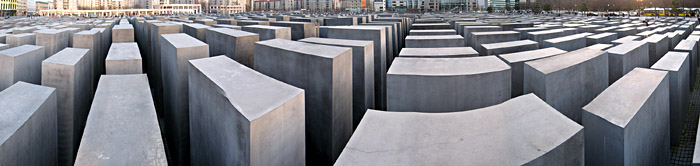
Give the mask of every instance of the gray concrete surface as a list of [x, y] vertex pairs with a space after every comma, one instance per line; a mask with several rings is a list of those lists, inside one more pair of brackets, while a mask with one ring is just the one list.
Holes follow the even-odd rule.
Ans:
[[19, 81], [35, 84], [41, 84], [41, 64], [45, 57], [45, 51], [43, 46], [23, 45], [20, 46], [0, 51], [0, 91], [4, 90]]
[[122, 43], [113, 43], [111, 46], [107, 56], [105, 60], [105, 74], [110, 75], [138, 74], [143, 74], [143, 63], [141, 55], [138, 50], [139, 50], [137, 43], [131, 42], [124, 42]]

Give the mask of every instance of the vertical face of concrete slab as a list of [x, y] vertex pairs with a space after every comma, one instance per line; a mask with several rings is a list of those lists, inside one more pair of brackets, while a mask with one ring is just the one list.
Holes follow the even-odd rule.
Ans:
[[11, 165], [55, 165], [57, 161], [57, 141], [56, 112], [57, 96], [54, 88], [35, 85], [23, 82], [19, 82], [14, 85], [0, 92], [0, 112], [0, 130], [0, 163]]
[[224, 56], [215, 57], [193, 60], [189, 62], [189, 79], [191, 139], [191, 152], [192, 164], [237, 165], [305, 165], [304, 90], [291, 86], [259, 73]]
[[188, 61], [194, 59], [205, 58], [209, 56], [209, 48], [207, 44], [200, 41], [195, 38], [183, 33], [176, 34], [165, 34], [161, 35], [161, 49], [162, 71], [164, 106], [164, 121], [166, 124], [166, 132], [169, 144], [172, 148], [168, 148], [174, 156], [178, 156], [175, 161], [182, 163], [190, 163], [189, 158], [189, 133], [188, 78], [188, 69], [187, 65]]
[[470, 57], [479, 56], [477, 51], [470, 47], [444, 47], [442, 48], [403, 48], [400, 53], [398, 57], [404, 57], [411, 58], [409, 57], [422, 58], [445, 58]]
[[486, 44], [481, 44], [480, 48], [477, 50], [479, 51], [481, 56], [492, 55], [496, 55], [512, 53], [518, 52], [538, 49], [538, 43], [530, 40], [520, 40], [516, 41], [511, 41], [494, 43]]
[[690, 65], [689, 60], [689, 54], [684, 52], [669, 52], [661, 58], [658, 62], [654, 64], [651, 68], [657, 70], [668, 71], [669, 79], [670, 111], [670, 131], [671, 145], [675, 146], [679, 145], [686, 113], [689, 106], [689, 95], [690, 83], [688, 74]]
[[458, 35], [422, 35], [420, 36], [407, 36], [405, 39], [407, 48], [430, 48], [451, 47], [462, 47], [464, 46], [463, 42], [464, 38]]
[[90, 79], [92, 83], [91, 89], [95, 89], [98, 80], [100, 69], [99, 65], [103, 64], [100, 59], [101, 45], [101, 33], [98, 31], [81, 31], [73, 35], [73, 48], [84, 48], [89, 50], [87, 57], [89, 60], [91, 77]]
[[23, 45], [35, 45], [36, 43], [36, 35], [29, 33], [24, 33], [20, 34], [14, 34], [7, 37], [6, 41], [10, 46], [11, 47], [15, 47]]
[[31, 45], [23, 45], [20, 46], [0, 51], [0, 90], [3, 90], [19, 81], [22, 81], [34, 84], [41, 84], [41, 63], [44, 59], [44, 47]]
[[167, 165], [166, 155], [151, 93], [146, 75], [139, 74], [135, 75], [105, 75], [101, 77], [90, 112], [76, 159], [75, 165]]
[[132, 42], [136, 41], [135, 40], [134, 35], [134, 29], [132, 25], [128, 24], [123, 24], [121, 25], [117, 25], [112, 28], [112, 43]]
[[284, 39], [291, 40], [291, 28], [289, 27], [269, 26], [261, 25], [252, 25], [243, 27], [242, 26], [242, 30], [245, 31], [249, 32], [256, 33], [259, 35], [259, 40], [261, 41], [273, 39]]
[[641, 41], [644, 41], [648, 43], [649, 47], [649, 63], [650, 65], [655, 64], [658, 60], [662, 58], [662, 57], [669, 49], [668, 44], [669, 46], [669, 40], [666, 36], [657, 34], [654, 34], [643, 40]]
[[57, 109], [58, 143], [58, 155], [59, 153], [58, 163], [68, 165], [72, 165], [78, 148], [88, 114], [93, 92], [91, 88], [92, 82], [90, 68], [90, 62], [88, 58], [88, 49], [76, 48], [67, 48], [48, 58], [42, 62], [42, 68], [41, 81], [43, 86], [52, 87], [56, 88], [56, 93], [58, 101]]
[[252, 68], [254, 61], [253, 54], [254, 56], [254, 43], [259, 41], [259, 35], [257, 34], [244, 31], [225, 28], [208, 28], [207, 31], [207, 35], [209, 39], [207, 43], [210, 45], [209, 50], [209, 56], [225, 55], [230, 58], [235, 60], [240, 63]]
[[291, 29], [291, 34], [292, 40], [297, 40], [305, 38], [314, 37], [318, 36], [317, 35], [317, 30], [316, 26], [312, 23], [301, 22], [283, 21], [277, 21], [273, 22], [269, 22], [271, 23], [269, 25], [273, 26], [277, 26], [290, 27]]
[[503, 102], [510, 98], [510, 90], [511, 71], [509, 66], [494, 56], [486, 57], [454, 58], [398, 58], [387, 73], [387, 111], [414, 112], [449, 112], [460, 111], [484, 107]]
[[657, 165], [664, 165], [670, 163], [669, 116], [669, 78], [666, 71], [636, 68], [613, 84], [583, 108], [583, 121], [585, 136], [585, 149], [586, 163], [594, 165], [608, 164], [619, 165], [642, 165], [646, 164]]
[[375, 102], [376, 108], [386, 108], [386, 73], [387, 67], [385, 35], [385, 29], [377, 27], [365, 27], [358, 26], [354, 27], [329, 27], [328, 31], [328, 38], [344, 39], [357, 40], [368, 40], [373, 42], [374, 46], [374, 65], [375, 95]]
[[353, 127], [357, 126], [362, 118], [366, 109], [375, 108], [374, 99], [375, 94], [374, 77], [374, 57], [373, 50], [374, 46], [372, 41], [351, 40], [320, 38], [307, 38], [298, 41], [310, 43], [327, 45], [352, 48], [352, 64], [353, 72], [352, 70], [353, 77], [352, 81], [353, 89]]
[[464, 40], [469, 40], [469, 43], [471, 47], [478, 51], [481, 49], [482, 44], [497, 43], [503, 42], [514, 41], [519, 40], [519, 33], [514, 31], [492, 31], [490, 32], [474, 32], [471, 34], [471, 38]]
[[523, 84], [524, 63], [530, 61], [536, 60], [562, 54], [568, 52], [563, 50], [555, 48], [545, 48], [543, 49], [533, 50], [507, 54], [498, 55], [498, 57], [511, 67], [511, 97], [516, 97], [524, 94], [523, 89], [524, 85]]
[[648, 43], [639, 41], [629, 41], [609, 49], [607, 51], [609, 54], [609, 84], [611, 84], [624, 75], [636, 67], [649, 67], [649, 52]]
[[142, 66], [143, 67], [141, 53], [140, 55], [137, 43], [132, 42], [130, 43], [113, 43], [111, 46], [107, 56], [105, 60], [106, 74], [109, 75], [134, 74], [139, 74], [143, 73]]
[[69, 33], [65, 31], [62, 31], [50, 29], [45, 29], [43, 30], [39, 30], [34, 33], [36, 37], [36, 45], [45, 47], [45, 54], [46, 58], [48, 58], [68, 46], [69, 40], [68, 42]]
[[[313, 164], [329, 164], [333, 163], [347, 142], [352, 132], [352, 50], [348, 48], [311, 44], [281, 39], [275, 39], [255, 43], [255, 69], [264, 74], [286, 83], [305, 90], [306, 125], [307, 161]], [[279, 64], [285, 62], [283, 66]]]
[[149, 82], [154, 89], [154, 93], [156, 104], [157, 110], [162, 110], [163, 105], [159, 103], [165, 103], [162, 101], [163, 97], [163, 81], [161, 77], [162, 73], [161, 68], [161, 35], [164, 34], [180, 33], [180, 28], [178, 25], [167, 23], [152, 23], [149, 28], [149, 38], [147, 45], [149, 45], [148, 50], [149, 48], [150, 57], [147, 65], [149, 68], [147, 72], [149, 77]]
[[592, 33], [580, 33], [578, 34], [577, 34], [566, 36], [550, 39], [544, 41], [543, 48], [552, 47], [558, 48], [567, 51], [573, 51], [587, 46], [586, 41], [586, 36], [592, 35]]
[[[460, 112], [446, 113], [438, 113], [392, 112], [369, 110], [335, 165], [489, 165], [496, 163], [500, 165], [525, 165], [530, 164], [541, 165], [583, 165], [584, 160], [583, 137], [583, 127], [577, 124], [559, 113], [534, 95], [530, 94], [508, 100], [500, 104], [484, 108]], [[453, 154], [460, 154], [460, 157], [454, 157]]]
[[525, 63], [523, 76], [524, 90], [524, 94], [530, 93], [534, 93], [560, 112], [578, 123], [581, 123], [581, 112], [580, 108], [596, 97], [597, 95], [608, 87], [608, 53], [596, 49], [584, 48], [579, 50]]
[[183, 32], [181, 33], [185, 33], [191, 36], [196, 38], [201, 41], [206, 42], [206, 34], [207, 28], [211, 28], [210, 26], [201, 24], [183, 24]]

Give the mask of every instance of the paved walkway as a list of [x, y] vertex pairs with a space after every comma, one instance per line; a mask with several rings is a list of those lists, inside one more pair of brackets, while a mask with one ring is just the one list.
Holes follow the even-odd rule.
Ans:
[[695, 91], [691, 92], [690, 97], [690, 109], [686, 116], [682, 133], [680, 145], [671, 147], [671, 165], [691, 165], [692, 163], [696, 137], [700, 112], [700, 91], [697, 84], [700, 84], [696, 79]]

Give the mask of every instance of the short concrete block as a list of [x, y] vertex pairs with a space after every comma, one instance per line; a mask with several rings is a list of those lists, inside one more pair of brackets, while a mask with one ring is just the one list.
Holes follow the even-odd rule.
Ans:
[[36, 36], [35, 34], [27, 33], [23, 33], [19, 34], [16, 34], [10, 35], [6, 37], [6, 44], [9, 44], [11, 48], [12, 47], [15, 47], [23, 45], [36, 45]]
[[239, 30], [235, 30], [226, 28], [211, 28], [207, 30], [207, 35], [209, 39], [207, 44], [211, 45], [209, 47], [209, 56], [225, 55], [230, 58], [240, 63], [252, 68], [254, 63], [254, 43], [259, 41], [259, 35], [257, 34]]
[[516, 97], [524, 94], [523, 86], [524, 87], [523, 79], [524, 67], [525, 62], [536, 60], [562, 54], [568, 52], [563, 50], [555, 48], [544, 48], [535, 50], [518, 52], [514, 53], [497, 55], [498, 57], [511, 67], [511, 97]]
[[464, 45], [463, 43], [464, 39], [462, 36], [456, 35], [425, 35], [423, 36], [407, 36], [405, 39], [406, 44], [406, 48], [430, 48], [451, 47], [463, 47]]
[[609, 58], [609, 84], [611, 84], [624, 75], [632, 70], [637, 67], [648, 68], [649, 66], [649, 50], [647, 42], [635, 41], [630, 41], [611, 48], [607, 50]]
[[0, 51], [0, 91], [1, 91], [20, 81], [22, 81], [34, 84], [41, 84], [41, 70], [42, 62], [45, 58], [45, 51], [43, 46], [25, 45], [20, 46]]
[[113, 43], [111, 46], [107, 56], [105, 60], [106, 74], [109, 75], [139, 74], [143, 73], [142, 65], [143, 66], [141, 54], [139, 53], [139, 49], [137, 44], [133, 42], [129, 43]]
[[246, 26], [242, 27], [242, 30], [245, 31], [253, 33], [257, 33], [259, 36], [259, 41], [261, 41], [273, 39], [284, 39], [291, 40], [291, 28], [289, 27], [270, 26], [260, 25], [248, 25], [250, 26]]
[[402, 57], [411, 58], [411, 57], [418, 58], [451, 58], [468, 57], [472, 57], [479, 56], [479, 53], [471, 47], [443, 47], [441, 48], [403, 48], [398, 56]]
[[530, 40], [520, 40], [516, 41], [511, 41], [495, 43], [486, 44], [482, 44], [478, 50], [477, 50], [480, 54], [480, 56], [505, 54], [518, 52], [538, 49], [538, 43]]
[[132, 42], [135, 42], [134, 33], [134, 29], [132, 25], [128, 24], [124, 24], [120, 25], [115, 25], [112, 29], [111, 34], [112, 32], [112, 43]]

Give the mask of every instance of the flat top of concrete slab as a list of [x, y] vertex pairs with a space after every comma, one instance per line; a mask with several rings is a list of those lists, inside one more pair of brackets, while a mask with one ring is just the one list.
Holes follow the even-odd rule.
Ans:
[[615, 40], [611, 41], [614, 43], [624, 43], [629, 41], [633, 41], [641, 39], [641, 37], [639, 36], [627, 36], [625, 37], [619, 38]]
[[408, 37], [407, 35], [405, 39], [407, 40], [411, 39], [412, 40], [419, 40], [423, 39], [427, 40], [432, 39], [462, 39], [463, 41], [463, 37], [459, 35], [409, 35]]
[[475, 51], [472, 47], [443, 47], [441, 48], [403, 48], [400, 53], [399, 56], [406, 57], [419, 56], [423, 57], [438, 56], [449, 56], [453, 55], [458, 56], [471, 56], [469, 55], [477, 56], [479, 52]]
[[667, 53], [661, 58], [652, 66], [649, 68], [654, 69], [658, 69], [670, 71], [679, 71], [682, 66], [685, 62], [689, 60], [688, 57], [689, 53], [685, 52], [675, 52], [671, 51]]
[[609, 53], [622, 55], [630, 52], [641, 47], [646, 44], [647, 44], [647, 42], [637, 41], [628, 41], [621, 44], [611, 48], [607, 50]]
[[252, 121], [279, 107], [296, 96], [303, 94], [304, 90], [276, 80], [242, 65], [225, 56], [217, 56], [215, 57], [192, 60], [190, 62], [193, 67], [192, 69], [198, 70], [202, 73], [221, 89], [221, 92], [238, 111], [249, 120]]
[[567, 51], [552, 47], [541, 49], [527, 51], [505, 54], [498, 55], [498, 58], [499, 57], [508, 63], [515, 63], [529, 61], [537, 59], [539, 59], [556, 55], [566, 53]]
[[395, 59], [388, 71], [387, 74], [396, 75], [412, 75], [435, 76], [469, 75], [487, 73], [510, 70], [510, 66], [494, 56], [483, 56], [481, 57], [448, 58], [411, 58], [399, 57]]
[[211, 28], [207, 29], [209, 30], [224, 34], [231, 36], [237, 37], [250, 36], [258, 36], [258, 34], [245, 31], [228, 28]]
[[641, 41], [644, 41], [650, 43], [657, 43], [663, 40], [667, 39], [667, 36], [658, 34], [653, 34], [655, 35], [652, 35], [648, 37]]
[[514, 28], [515, 31], [525, 31], [540, 30], [546, 30], [546, 28], [540, 27], [529, 27], [525, 28]]
[[567, 68], [584, 62], [604, 54], [607, 52], [597, 49], [583, 48], [581, 49], [559, 55], [537, 60], [533, 61], [526, 62], [526, 64], [543, 73], [547, 74]]
[[89, 31], [98, 31], [102, 33], [105, 33], [103, 32], [107, 29], [103, 28], [93, 28]]
[[351, 51], [351, 48], [345, 47], [330, 46], [326, 45], [317, 44], [313, 44], [302, 42], [294, 41], [283, 39], [273, 39], [264, 41], [256, 42], [256, 45], [259, 44], [289, 51], [305, 54], [328, 58], [334, 58], [347, 52]]
[[464, 29], [499, 29], [502, 27], [498, 26], [464, 26]]
[[556, 43], [568, 41], [585, 38], [585, 37], [590, 35], [594, 33], [580, 33], [578, 34], [577, 34], [566, 36], [559, 37], [546, 40], [545, 41], [545, 42]]
[[176, 48], [187, 48], [191, 47], [208, 46], [207, 44], [195, 38], [183, 33], [176, 33], [174, 34], [162, 34], [161, 36], [163, 40], [161, 41], [166, 42], [168, 42], [174, 46]]
[[673, 38], [679, 35], [677, 33], [669, 32], [664, 35], [666, 35], [670, 37], [671, 38]]
[[9, 37], [22, 37], [31, 36], [35, 36], [35, 34], [31, 33], [22, 33], [20, 34], [15, 34], [7, 36]]
[[52, 29], [43, 29], [35, 31], [32, 33], [39, 34], [57, 34], [62, 32], [63, 31]]
[[81, 31], [74, 34], [76, 35], [94, 35], [98, 33], [100, 31], [93, 31], [85, 30], [87, 31]]
[[[687, 40], [700, 41], [700, 35], [690, 35], [685, 39]], [[662, 35], [660, 35], [663, 37], [666, 37]]]
[[292, 29], [289, 27], [284, 27], [276, 26], [260, 25], [249, 25], [244, 27], [248, 28], [252, 28], [267, 29]]
[[546, 30], [538, 31], [528, 32], [528, 34], [533, 35], [549, 34], [554, 33], [560, 33], [565, 31], [562, 29], [549, 29], [551, 30]]
[[122, 29], [133, 29], [133, 26], [129, 24], [119, 24], [121, 25], [116, 25], [112, 28], [113, 30]]
[[[3, 145], [21, 126], [25, 125], [26, 122], [45, 101], [55, 92], [55, 88], [48, 87], [22, 82], [20, 81], [0, 92], [0, 116], [0, 141], [0, 145]], [[49, 103], [47, 105], [49, 106], [53, 103]], [[33, 138], [37, 140], [41, 138]]]
[[508, 165], [521, 165], [526, 164], [544, 155], [583, 131], [583, 127], [560, 113], [533, 94], [527, 94], [509, 100], [497, 105], [463, 112], [441, 113], [394, 112], [368, 110], [335, 164], [340, 165], [413, 165], [420, 163], [427, 165], [492, 165], [497, 160], [499, 164]]
[[50, 63], [66, 65], [74, 66], [75, 65], [82, 59], [86, 58], [87, 54], [89, 51], [89, 49], [79, 48], [72, 48], [68, 47], [58, 52], [50, 57], [45, 59], [43, 62], [46, 63]]
[[139, 50], [137, 43], [131, 42], [127, 43], [113, 43], [110, 48], [107, 55], [106, 60], [131, 60], [142, 59]]
[[23, 45], [19, 46], [3, 50], [0, 50], [0, 55], [2, 55], [14, 57], [18, 56], [23, 55], [28, 52], [34, 51], [39, 49], [43, 49], [44, 48], [43, 46], [29, 45]]
[[373, 43], [373, 41], [361, 40], [352, 40], [342, 39], [322, 38], [317, 38], [313, 37], [315, 38], [305, 38], [298, 41], [313, 43], [320, 44], [326, 44], [340, 46], [348, 46], [361, 47], [365, 47]]
[[695, 49], [696, 49], [697, 42], [692, 40], [683, 40], [678, 43], [678, 44], [673, 50], [691, 51]]
[[329, 26], [328, 29], [349, 29], [366, 30], [382, 30], [386, 27], [374, 26]]
[[482, 48], [483, 47], [487, 49], [490, 49], [505, 48], [518, 46], [529, 45], [534, 45], [538, 44], [537, 42], [529, 40], [517, 40], [519, 41], [514, 41], [500, 42], [496, 43], [482, 44]]
[[474, 36], [480, 36], [485, 35], [483, 36], [494, 35], [501, 35], [516, 34], [520, 34], [520, 32], [512, 31], [489, 31], [487, 32], [472, 32], [471, 34]]
[[210, 26], [209, 26], [201, 24], [196, 23], [193, 23], [189, 24], [182, 24], [188, 27], [194, 28], [197, 29], [203, 29], [212, 27]]
[[93, 103], [87, 121], [76, 159], [75, 165], [167, 165], [163, 142], [157, 119], [155, 107], [150, 91], [147, 76], [143, 74], [135, 74], [133, 75], [102, 75], [100, 79]]
[[614, 35], [616, 35], [616, 33], [608, 32], [604, 33], [603, 33], [592, 35], [586, 37], [588, 38], [597, 39], [606, 37]]
[[624, 128], [629, 122], [635, 116], [637, 112], [661, 83], [666, 76], [667, 78], [667, 71], [663, 71], [640, 68], [635, 68], [615, 82], [607, 88], [587, 105], [582, 109], [604, 119], [622, 128]]
[[447, 23], [415, 23], [410, 25], [415, 26], [434, 26], [441, 25], [445, 26], [445, 25], [449, 26], [451, 24]]
[[408, 32], [456, 32], [455, 30], [451, 29], [436, 29], [432, 30], [411, 30]]

